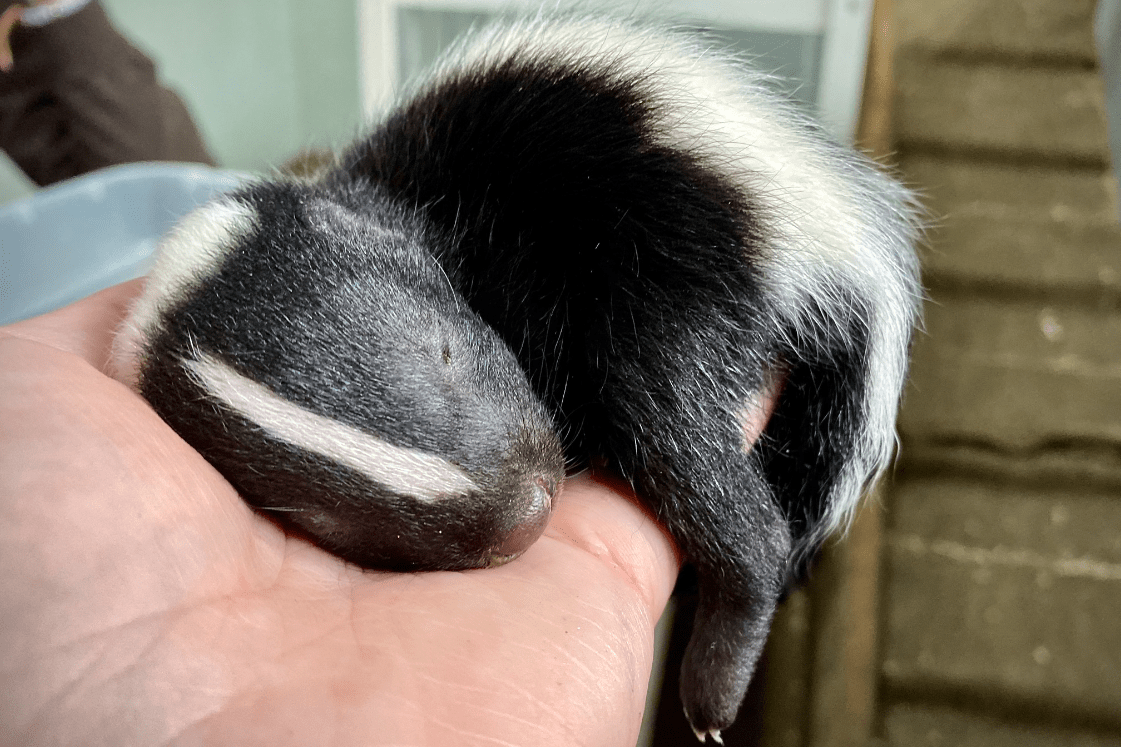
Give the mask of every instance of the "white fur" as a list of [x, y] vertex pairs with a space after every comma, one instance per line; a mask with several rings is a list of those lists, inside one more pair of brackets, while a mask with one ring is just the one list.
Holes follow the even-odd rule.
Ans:
[[135, 300], [114, 341], [110, 359], [111, 370], [117, 378], [135, 389], [144, 348], [158, 327], [161, 314], [179, 301], [186, 290], [217, 270], [222, 261], [239, 239], [255, 230], [258, 220], [256, 212], [245, 203], [229, 199], [220, 199], [203, 206], [184, 217], [161, 241], [157, 249], [155, 263], [147, 278], [143, 293]]
[[[694, 37], [662, 32], [626, 22], [576, 16], [565, 22], [519, 21], [473, 36], [467, 44], [444, 59], [438, 80], [514, 55], [563, 61], [594, 70], [608, 70], [620, 80], [637, 79], [658, 118], [655, 137], [677, 150], [691, 153], [709, 168], [734, 180], [758, 208], [766, 242], [762, 248], [762, 278], [782, 321], [810, 339], [833, 335], [854, 319], [871, 327], [865, 427], [858, 437], [855, 458], [845, 466], [823, 522], [806, 541], [812, 545], [849, 522], [865, 484], [889, 464], [895, 441], [895, 419], [906, 370], [907, 348], [921, 296], [913, 246], [919, 224], [912, 195], [857, 155], [834, 144], [768, 85], [768, 76], [700, 47]], [[812, 299], [824, 304], [837, 325], [825, 331], [810, 313]], [[860, 311], [835, 291], [840, 288], [853, 290], [868, 308]]]
[[399, 494], [424, 501], [467, 495], [478, 489], [463, 469], [437, 456], [413, 449], [396, 446], [354, 427], [306, 410], [280, 397], [263, 385], [243, 376], [218, 359], [205, 353], [198, 353], [196, 359], [183, 362], [193, 379], [213, 398], [242, 416], [272, 437], [299, 449], [326, 457]]

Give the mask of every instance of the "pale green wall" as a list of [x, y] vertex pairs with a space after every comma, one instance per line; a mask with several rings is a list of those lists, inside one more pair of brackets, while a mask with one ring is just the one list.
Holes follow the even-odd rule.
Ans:
[[[355, 0], [102, 0], [116, 26], [154, 59], [162, 76], [188, 103], [211, 151], [223, 166], [258, 172], [279, 164], [305, 146], [344, 144], [359, 131], [360, 118]], [[0, 202], [29, 190], [30, 186], [8, 162], [0, 164]]]
[[186, 99], [208, 143], [221, 165], [241, 169], [257, 170], [279, 163], [305, 145], [342, 143], [357, 131], [359, 112], [357, 65], [356, 8], [353, 0], [102, 0], [117, 26], [156, 60], [164, 79]]
[[4, 154], [0, 153], [0, 205], [17, 198], [31, 193], [35, 187]]

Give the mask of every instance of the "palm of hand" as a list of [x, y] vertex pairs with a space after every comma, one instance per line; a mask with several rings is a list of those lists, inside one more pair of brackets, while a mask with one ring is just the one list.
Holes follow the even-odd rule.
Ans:
[[284, 533], [248, 509], [218, 473], [167, 428], [139, 397], [103, 374], [111, 331], [137, 286], [128, 283], [55, 313], [0, 330], [0, 693], [0, 743], [217, 744], [635, 744], [650, 665], [652, 630], [676, 577], [677, 562], [667, 537], [633, 501], [589, 477], [570, 480], [547, 532], [521, 559], [497, 569], [460, 573], [394, 574], [364, 572]]

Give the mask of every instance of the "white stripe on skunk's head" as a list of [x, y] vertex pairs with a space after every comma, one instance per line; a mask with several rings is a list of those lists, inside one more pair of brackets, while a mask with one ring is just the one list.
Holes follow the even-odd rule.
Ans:
[[432, 254], [443, 239], [374, 187], [354, 187], [360, 194], [294, 182], [249, 186], [230, 197], [238, 216], [256, 216], [237, 233], [223, 229], [230, 225], [228, 208], [205, 210], [196, 218], [218, 222], [211, 230], [192, 230], [193, 240], [221, 250], [198, 252], [221, 261], [180, 262], [153, 283], [171, 302], [148, 302], [157, 319], [136, 327], [146, 333], [138, 373], [138, 389], [167, 423], [221, 472], [249, 502], [345, 558], [368, 567], [461, 569], [503, 563], [526, 549], [544, 529], [563, 478], [564, 458], [550, 419], [510, 350], [452, 289]]
[[209, 397], [261, 429], [265, 434], [298, 450], [321, 456], [353, 470], [371, 482], [385, 487], [388, 491], [423, 501], [434, 501], [447, 498], [467, 498], [480, 489], [464, 469], [435, 454], [395, 445], [355, 427], [310, 411], [280, 397], [263, 385], [240, 374], [212, 355], [200, 353], [198, 358], [184, 363], [192, 376]]
[[217, 269], [223, 259], [238, 242], [252, 233], [257, 223], [257, 214], [249, 204], [223, 196], [193, 211], [180, 220], [157, 246], [154, 264], [146, 279], [143, 292], [133, 303], [113, 342], [109, 364], [111, 374], [134, 389], [138, 386], [138, 377], [147, 342], [154, 336], [160, 324], [160, 314], [175, 305], [191, 288]]

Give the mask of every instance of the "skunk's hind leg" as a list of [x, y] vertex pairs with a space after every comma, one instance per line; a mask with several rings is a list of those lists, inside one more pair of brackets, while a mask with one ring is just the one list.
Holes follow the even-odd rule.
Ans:
[[[607, 436], [606, 450], [650, 505], [674, 539], [685, 561], [695, 567], [699, 589], [699, 604], [681, 672], [680, 693], [687, 718], [700, 737], [717, 734], [733, 722], [766, 639], [777, 602], [784, 588], [792, 543], [790, 526], [768, 483], [757, 451], [752, 448], [755, 428], [745, 428], [744, 405], [773, 397], [756, 365], [716, 366], [713, 347], [706, 351], [707, 360], [660, 353], [661, 360], [617, 364], [606, 388], [612, 410], [601, 432]], [[710, 380], [704, 371], [721, 371], [720, 382]], [[671, 342], [657, 351], [680, 350]]]
[[[687, 718], [701, 740], [707, 735], [716, 736], [734, 720], [766, 640], [775, 608], [784, 587], [791, 544], [789, 525], [773, 498], [755, 457], [733, 449], [713, 450], [709, 453], [692, 453], [686, 464], [679, 453], [659, 460], [669, 469], [647, 472], [636, 481], [644, 495], [658, 496], [658, 508], [686, 561], [696, 568], [700, 596], [691, 638], [686, 650], [680, 678], [680, 694]], [[705, 434], [678, 433], [678, 438], [704, 438]]]

